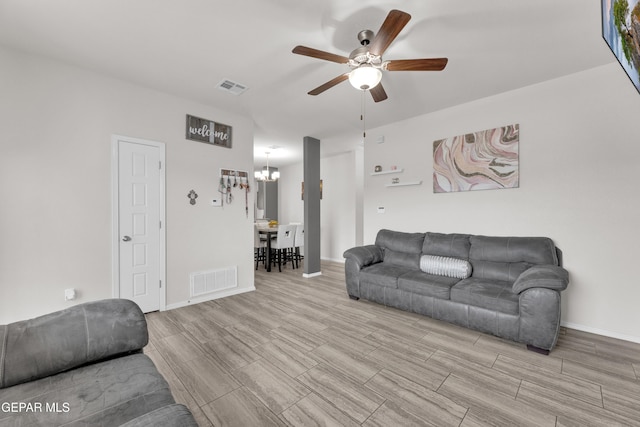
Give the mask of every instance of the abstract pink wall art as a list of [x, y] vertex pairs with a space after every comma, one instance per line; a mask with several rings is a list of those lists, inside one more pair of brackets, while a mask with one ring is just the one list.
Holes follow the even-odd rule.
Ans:
[[433, 142], [434, 169], [433, 176], [433, 185], [434, 193], [442, 193], [494, 189], [515, 188], [519, 187], [519, 124], [515, 124], [439, 140]]

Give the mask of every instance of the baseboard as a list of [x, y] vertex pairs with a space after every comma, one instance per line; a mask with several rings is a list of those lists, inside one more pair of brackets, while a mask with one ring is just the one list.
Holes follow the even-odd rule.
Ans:
[[236, 288], [213, 294], [197, 298], [193, 298], [186, 301], [170, 304], [166, 305], [165, 309], [160, 311], [170, 310], [187, 306], [200, 303], [214, 300], [226, 297], [240, 294], [248, 292], [255, 291], [255, 287], [251, 286], [253, 287], [238, 289]]
[[302, 277], [307, 278], [311, 278], [319, 276], [323, 275], [322, 274], [322, 272], [317, 272], [315, 273], [308, 274], [304, 273], [302, 276]]
[[345, 259], [343, 258], [337, 259], [321, 257], [321, 260], [324, 261], [328, 261], [333, 262], [340, 263], [344, 264], [345, 263]]
[[640, 344], [640, 337], [621, 334], [609, 331], [568, 322], [561, 322], [561, 326], [585, 332], [608, 337], [636, 343]]

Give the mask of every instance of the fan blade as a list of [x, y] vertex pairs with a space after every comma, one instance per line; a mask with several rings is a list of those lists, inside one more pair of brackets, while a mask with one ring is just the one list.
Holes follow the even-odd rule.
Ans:
[[338, 63], [343, 64], [348, 64], [349, 58], [339, 55], [303, 46], [296, 46], [292, 51], [293, 53], [306, 56]]
[[389, 71], [440, 71], [444, 69], [448, 62], [448, 58], [432, 58], [430, 59], [419, 59], [397, 60], [392, 60], [387, 63], [386, 68]]
[[349, 78], [349, 73], [345, 73], [333, 79], [314, 89], [312, 91], [308, 92], [309, 95], [313, 95], [314, 96], [319, 94], [346, 80]]
[[376, 103], [387, 99], [388, 98], [386, 93], [381, 83], [377, 85], [368, 91], [370, 91], [373, 98]]
[[370, 46], [369, 52], [374, 55], [381, 56], [412, 17], [408, 13], [397, 10], [391, 10], [379, 30]]

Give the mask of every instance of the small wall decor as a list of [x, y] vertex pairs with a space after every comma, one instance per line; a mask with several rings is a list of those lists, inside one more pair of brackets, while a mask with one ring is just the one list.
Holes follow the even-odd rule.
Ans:
[[601, 24], [603, 38], [635, 87], [640, 93], [640, 35], [638, 31], [640, 27], [640, 7], [636, 1], [606, 0], [601, 1], [602, 26]]
[[202, 142], [226, 148], [232, 148], [232, 127], [228, 125], [217, 123], [211, 120], [201, 118], [189, 115], [186, 115], [186, 139]]
[[519, 123], [506, 126], [434, 141], [433, 146], [433, 193], [441, 193], [492, 189], [515, 188], [519, 187]]
[[[323, 180], [320, 180], [320, 198], [322, 201], [323, 195]], [[301, 185], [301, 200], [304, 200], [304, 182], [302, 182]]]
[[190, 200], [189, 204], [194, 205], [196, 204], [196, 200], [198, 197], [197, 193], [193, 190], [191, 190], [188, 194], [187, 196]]

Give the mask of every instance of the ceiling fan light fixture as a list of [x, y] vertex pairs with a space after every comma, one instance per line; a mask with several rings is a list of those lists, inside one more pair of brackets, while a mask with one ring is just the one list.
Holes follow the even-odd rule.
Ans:
[[369, 91], [374, 101], [379, 102], [388, 99], [387, 95], [381, 83], [382, 71], [442, 71], [448, 63], [448, 58], [430, 58], [384, 61], [382, 57], [386, 51], [410, 20], [412, 15], [395, 9], [389, 12], [377, 33], [367, 30], [359, 31], [358, 36], [361, 46], [352, 51], [348, 57], [298, 45], [293, 49], [293, 53], [349, 66], [351, 70], [340, 75], [308, 92], [309, 95], [316, 96], [348, 79], [353, 87], [362, 91]]
[[349, 80], [352, 86], [357, 89], [362, 90], [368, 90], [373, 88], [379, 84], [382, 77], [382, 73], [380, 69], [373, 67], [369, 65], [363, 64], [349, 73]]

